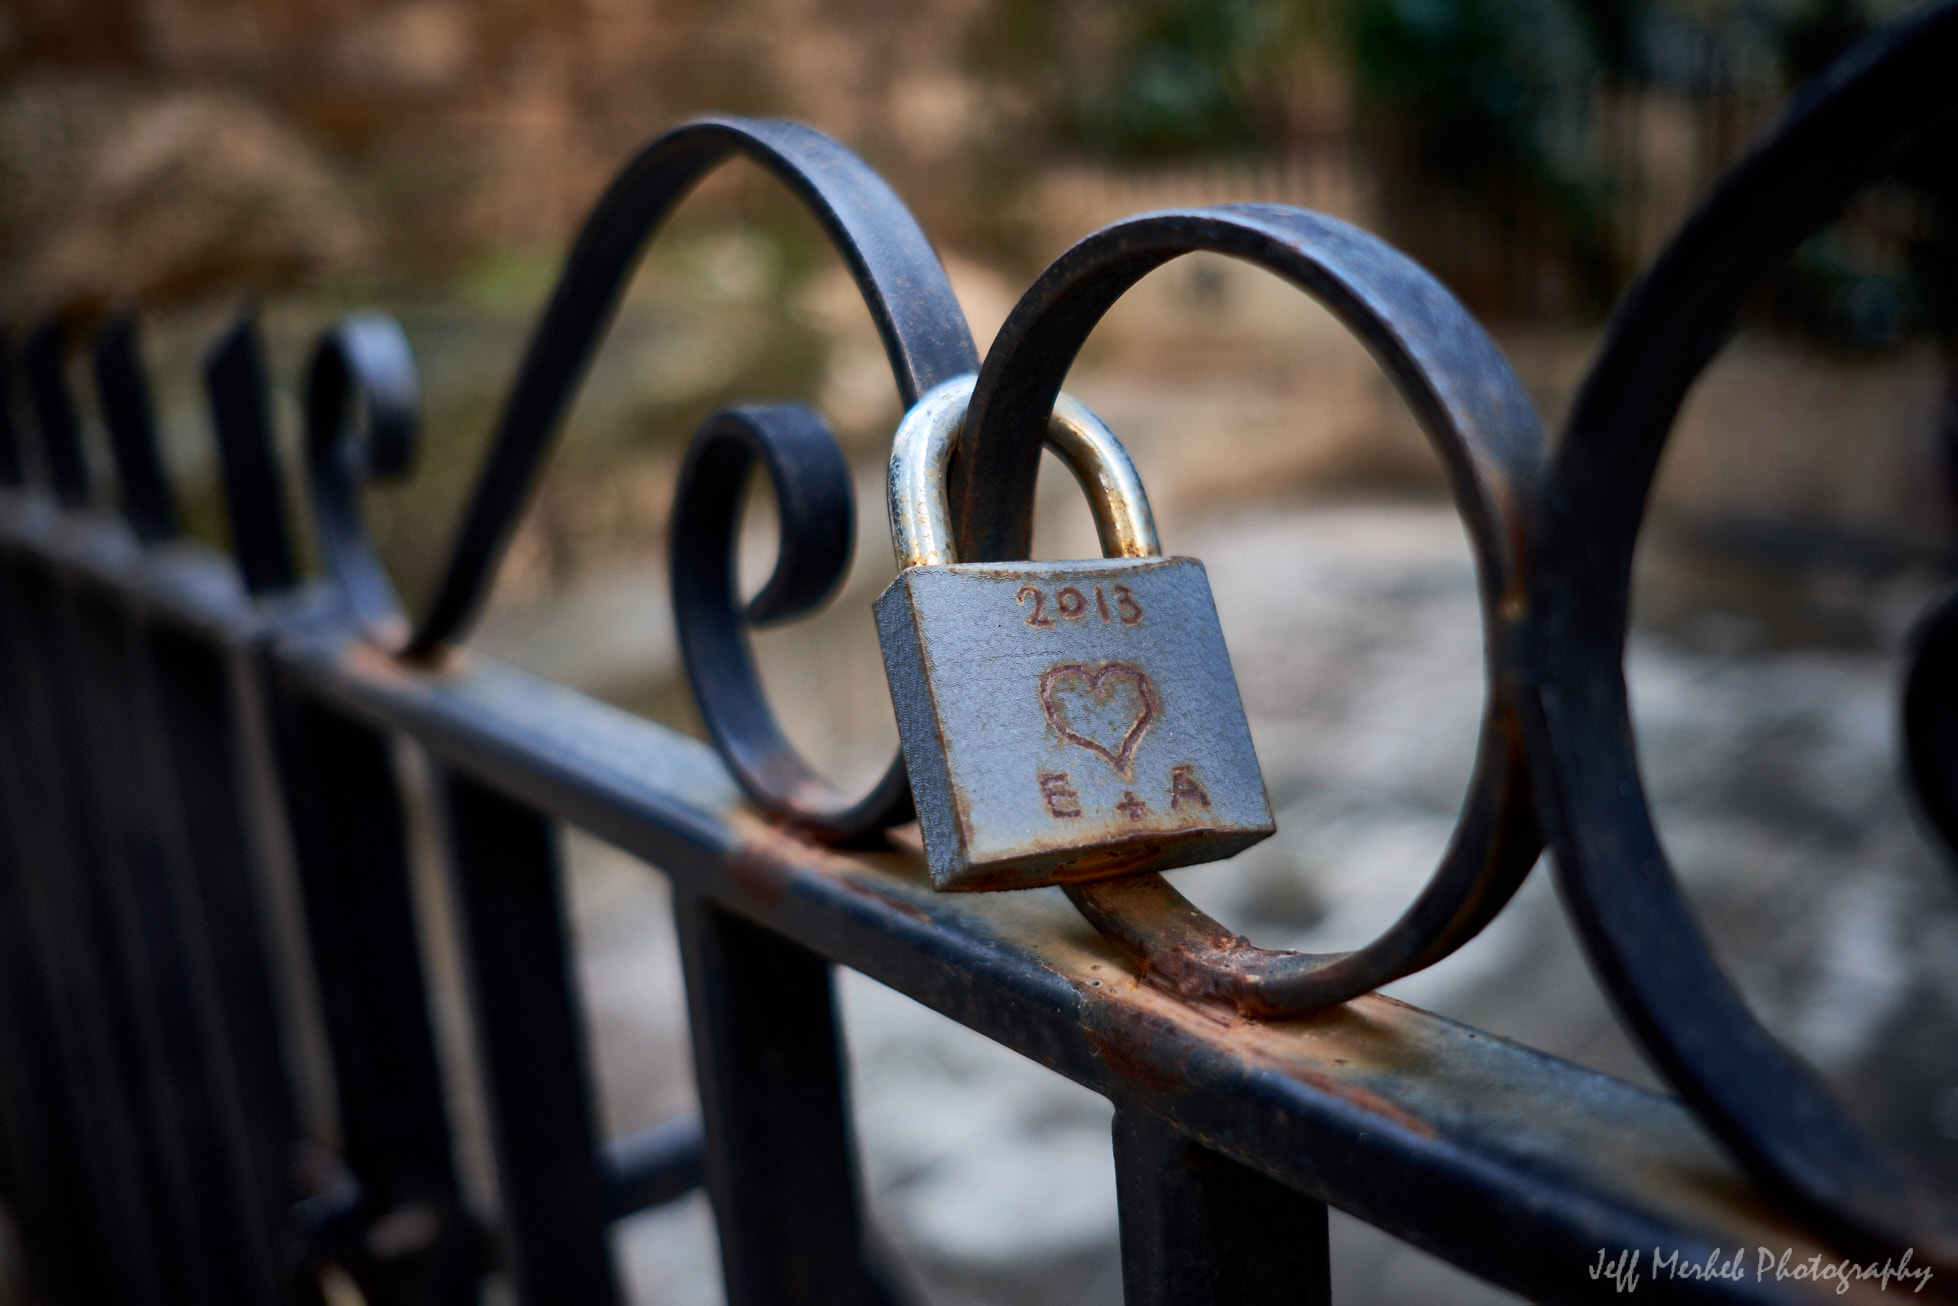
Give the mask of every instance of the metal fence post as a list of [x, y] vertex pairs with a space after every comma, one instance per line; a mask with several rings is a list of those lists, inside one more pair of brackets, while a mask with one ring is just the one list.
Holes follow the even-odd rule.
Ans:
[[102, 1001], [104, 987], [61, 888], [72, 881], [78, 859], [63, 823], [49, 816], [64, 809], [57, 766], [47, 764], [49, 702], [31, 652], [32, 632], [18, 574], [24, 563], [0, 554], [0, 733], [12, 743], [0, 765], [0, 954], [10, 1011], [6, 1090], [11, 1160], [26, 1200], [20, 1210], [31, 1257], [45, 1287], [61, 1298], [93, 1303], [129, 1299], [148, 1282], [147, 1224], [141, 1204], [136, 1125], [120, 1092], [115, 1050]]
[[485, 1065], [501, 1196], [521, 1302], [608, 1306], [620, 1297], [604, 1232], [613, 1204], [595, 1140], [585, 1054], [564, 931], [560, 866], [551, 825], [535, 809], [445, 769], [437, 775], [467, 950], [475, 1013]]
[[287, 1071], [260, 891], [246, 823], [241, 729], [223, 652], [190, 634], [153, 623], [146, 630], [146, 651], [168, 764], [184, 822], [198, 910], [199, 941], [215, 990], [215, 1017], [235, 1115], [231, 1144], [239, 1150], [247, 1225], [255, 1254], [266, 1258], [279, 1243], [297, 1193], [292, 1152], [298, 1133], [293, 1095]]
[[17, 637], [10, 683], [12, 717], [32, 763], [22, 766], [25, 804], [39, 829], [22, 850], [31, 914], [38, 918], [43, 960], [58, 998], [54, 1018], [66, 1035], [69, 1087], [79, 1103], [80, 1140], [103, 1233], [99, 1251], [111, 1285], [138, 1300], [155, 1300], [167, 1279], [157, 1224], [166, 1207], [155, 1153], [161, 1144], [151, 1133], [161, 1123], [151, 1118], [153, 1080], [143, 1073], [135, 1024], [125, 1005], [132, 988], [130, 961], [117, 946], [103, 897], [101, 831], [87, 799], [70, 694], [58, 669], [68, 661], [66, 642], [56, 638], [61, 606], [54, 577], [26, 565], [11, 569], [9, 605]]
[[405, 816], [391, 744], [385, 734], [274, 681], [274, 715], [322, 1013], [331, 1049], [343, 1155], [359, 1188], [355, 1202], [325, 1213], [312, 1231], [314, 1257], [342, 1265], [372, 1300], [431, 1306], [474, 1306], [481, 1267], [480, 1234], [463, 1211], [411, 897]]
[[1246, 1302], [1284, 1302], [1307, 1306], [1328, 1306], [1331, 1298], [1326, 1206], [1215, 1151], [1146, 1108], [1118, 1107], [1113, 1126], [1126, 1306], [1231, 1306]]
[[719, 1231], [729, 1306], [864, 1306], [884, 1297], [864, 1257], [854, 1153], [829, 964], [814, 952], [699, 898], [675, 894], [706, 1143], [706, 1174]]

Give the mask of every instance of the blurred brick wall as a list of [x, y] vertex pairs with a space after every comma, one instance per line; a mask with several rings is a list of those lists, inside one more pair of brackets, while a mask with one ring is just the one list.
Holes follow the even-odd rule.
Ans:
[[0, 204], [0, 288], [40, 306], [129, 294], [147, 302], [346, 269], [429, 267], [483, 246], [561, 242], [630, 150], [678, 116], [712, 110], [796, 116], [845, 140], [898, 183], [938, 235], [965, 236], [993, 194], [986, 163], [1021, 132], [1038, 98], [1015, 89], [1010, 58], [977, 75], [990, 50], [1014, 39], [1015, 8], [971, 0], [751, 0], [737, 4], [684, 0], [499, 0], [333, 0], [19, 0], [0, 14], [0, 168], [9, 183]]

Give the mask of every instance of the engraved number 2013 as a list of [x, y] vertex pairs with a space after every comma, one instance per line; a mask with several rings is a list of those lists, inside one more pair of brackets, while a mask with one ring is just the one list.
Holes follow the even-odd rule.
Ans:
[[[1104, 624], [1118, 618], [1123, 625], [1134, 626], [1141, 622], [1144, 612], [1127, 585], [1109, 587], [1114, 599], [1112, 614], [1110, 602], [1100, 585], [1093, 586], [1094, 606]], [[1080, 620], [1087, 616], [1090, 605], [1082, 590], [1073, 586], [1065, 586], [1055, 594], [1052, 601], [1053, 610], [1066, 620]], [[1031, 614], [1023, 624], [1035, 627], [1050, 627], [1054, 625], [1053, 618], [1045, 613], [1050, 600], [1044, 591], [1032, 585], [1022, 585], [1016, 593], [1016, 602], [1023, 605], [1031, 598], [1033, 605]]]

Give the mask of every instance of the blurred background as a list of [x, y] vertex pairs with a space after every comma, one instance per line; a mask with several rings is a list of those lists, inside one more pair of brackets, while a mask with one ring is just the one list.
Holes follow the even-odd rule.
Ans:
[[[197, 360], [242, 302], [258, 306], [274, 359], [283, 441], [296, 442], [300, 366], [313, 335], [345, 310], [380, 306], [401, 318], [424, 369], [426, 431], [414, 476], [368, 495], [372, 529], [411, 605], [428, 592], [523, 345], [583, 213], [634, 149], [683, 116], [709, 111], [794, 117], [833, 134], [887, 176], [941, 252], [982, 349], [1034, 273], [1097, 225], [1152, 207], [1260, 199], [1327, 211], [1387, 238], [1429, 268], [1487, 323], [1555, 432], [1611, 308], [1709, 186], [1807, 78], [1903, 5], [1877, 0], [498, 0], [12, 0], [0, 14], [0, 303], [12, 323], [140, 312], [169, 456], [195, 530], [225, 540]], [[1951, 580], [1958, 519], [1958, 158], [1947, 139], [1912, 149], [1774, 276], [1680, 417], [1642, 547], [1629, 675], [1660, 830], [1720, 955], [1768, 1027], [1817, 1065], [1865, 1121], [1923, 1163], [1958, 1177], [1958, 898], [1949, 856], [1922, 833], [1897, 770], [1896, 683], [1911, 622]], [[1068, 381], [1135, 452], [1169, 547], [1208, 563], [1281, 832], [1228, 864], [1177, 873], [1184, 891], [1265, 946], [1352, 948], [1394, 919], [1437, 860], [1466, 784], [1480, 706], [1480, 642], [1472, 568], [1436, 462], [1387, 381], [1337, 323], [1289, 286], [1240, 264], [1198, 255], [1151, 274], [1103, 322]], [[663, 546], [677, 464], [698, 421], [728, 401], [800, 397], [825, 413], [860, 473], [857, 567], [827, 614], [757, 642], [789, 731], [841, 779], [868, 782], [896, 741], [867, 606], [892, 573], [880, 485], [898, 400], [866, 311], [816, 226], [754, 169], [714, 173], [648, 251], [501, 575], [477, 645], [679, 729], [699, 732], [673, 646]], [[1106, 1104], [862, 979], [842, 976], [867, 1185], [882, 1253], [918, 1300], [1030, 1305], [1120, 1300]], [[621, 1132], [691, 1106], [684, 1017], [660, 877], [593, 840], [571, 838], [572, 902], [605, 1122]], [[1656, 1085], [1591, 981], [1543, 873], [1473, 945], [1390, 992], [1604, 1070]], [[619, 1258], [643, 1301], [717, 1301], [711, 1217], [699, 1198], [619, 1226]], [[1335, 1288], [1344, 1302], [1510, 1300], [1335, 1214]], [[434, 856], [423, 877], [442, 1028], [460, 1067], [469, 1039]], [[1046, 558], [1092, 553], [1093, 529], [1069, 477], [1044, 475], [1035, 548]], [[752, 583], [773, 559], [768, 494], [757, 492], [742, 562]], [[466, 1144], [477, 1200], [495, 1209], [494, 1164]], [[475, 1085], [457, 1074], [457, 1111], [470, 1118]]]

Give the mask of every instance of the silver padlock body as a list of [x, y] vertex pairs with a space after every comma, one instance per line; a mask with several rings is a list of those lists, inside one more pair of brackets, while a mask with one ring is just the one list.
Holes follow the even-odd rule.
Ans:
[[914, 567], [902, 573], [875, 603], [879, 632], [931, 876], [939, 890], [992, 890], [1104, 878], [1220, 859], [1274, 833], [1274, 823], [1203, 565], [1193, 558], [1120, 558], [1056, 563], [1009, 562]]

